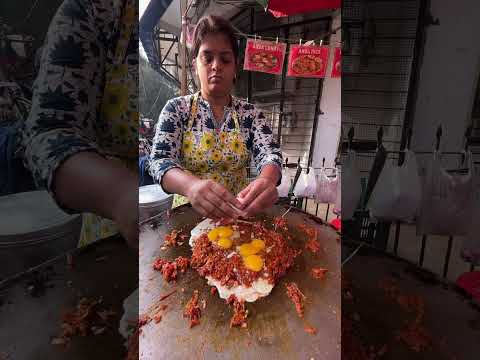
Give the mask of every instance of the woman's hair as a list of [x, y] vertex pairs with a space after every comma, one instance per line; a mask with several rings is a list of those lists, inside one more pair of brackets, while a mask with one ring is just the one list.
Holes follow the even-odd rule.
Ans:
[[198, 22], [195, 28], [193, 36], [193, 53], [194, 57], [197, 57], [200, 47], [206, 36], [213, 34], [221, 34], [225, 36], [229, 40], [236, 62], [238, 59], [239, 52], [237, 39], [235, 35], [235, 31], [230, 22], [222, 17], [213, 15], [209, 15], [201, 18]]

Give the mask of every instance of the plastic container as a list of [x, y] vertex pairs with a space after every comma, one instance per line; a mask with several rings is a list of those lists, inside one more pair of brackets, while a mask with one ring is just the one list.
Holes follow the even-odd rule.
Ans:
[[82, 223], [81, 215], [68, 215], [60, 209], [46, 191], [34, 191], [9, 195], [1, 198], [0, 205], [0, 280], [14, 275], [76, 248], [78, 244]]
[[172, 208], [173, 200], [173, 194], [168, 194], [163, 191], [160, 185], [154, 184], [150, 185], [143, 186], [139, 188], [139, 221], [142, 222], [147, 219], [157, 215]]

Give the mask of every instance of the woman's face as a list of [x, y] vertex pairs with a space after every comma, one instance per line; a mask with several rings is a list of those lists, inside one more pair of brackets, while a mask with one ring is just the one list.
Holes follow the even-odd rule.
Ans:
[[199, 49], [198, 55], [194, 61], [194, 65], [200, 81], [202, 90], [213, 95], [225, 95], [229, 94], [233, 86], [233, 82], [235, 75], [236, 68], [235, 59], [230, 43], [225, 35], [219, 34], [209, 34], [204, 39]]

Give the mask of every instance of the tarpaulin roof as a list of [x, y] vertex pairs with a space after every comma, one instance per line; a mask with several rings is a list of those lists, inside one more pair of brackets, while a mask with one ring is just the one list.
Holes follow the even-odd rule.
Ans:
[[332, 9], [341, 7], [341, 0], [297, 0], [293, 1], [289, 0], [257, 0], [263, 7], [267, 9], [276, 17], [288, 16], [297, 14], [313, 12], [326, 9]]

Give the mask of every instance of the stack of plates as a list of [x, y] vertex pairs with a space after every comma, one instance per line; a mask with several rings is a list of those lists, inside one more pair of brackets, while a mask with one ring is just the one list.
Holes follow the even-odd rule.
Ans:
[[164, 212], [172, 207], [173, 199], [173, 195], [165, 193], [162, 189], [160, 185], [156, 184], [143, 186], [139, 188], [139, 220], [140, 222]]
[[46, 191], [32, 191], [0, 197], [0, 280], [37, 265], [77, 247], [82, 224], [82, 219], [80, 215], [68, 215], [60, 209]]

